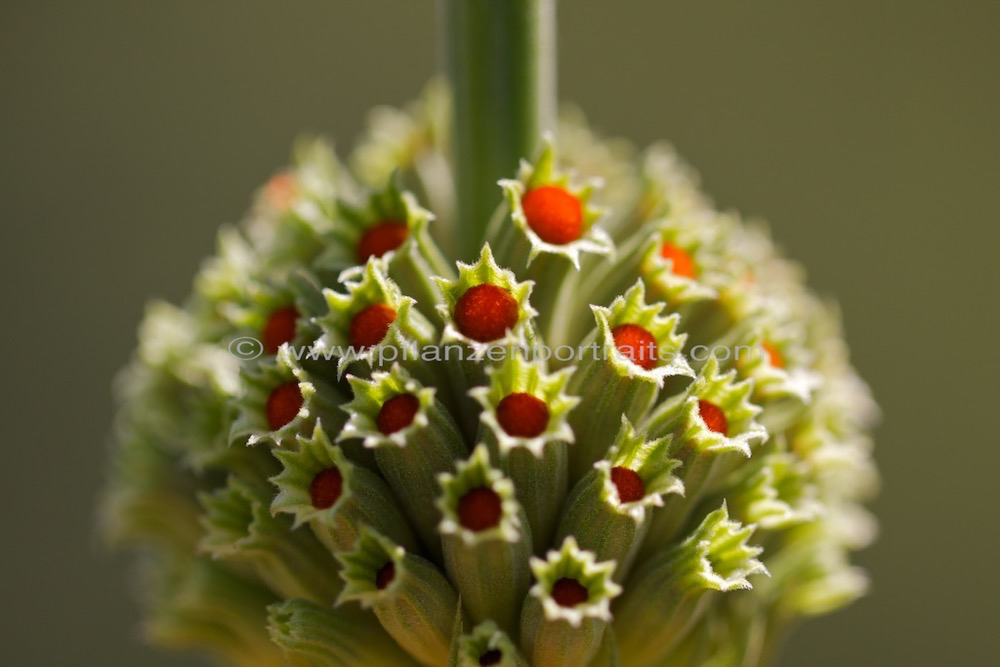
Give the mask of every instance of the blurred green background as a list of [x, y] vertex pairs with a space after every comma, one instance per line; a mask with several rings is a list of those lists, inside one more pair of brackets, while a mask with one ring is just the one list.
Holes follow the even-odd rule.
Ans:
[[[998, 394], [996, 338], [985, 333], [997, 321], [1000, 157], [1000, 3], [990, 2], [567, 2], [560, 9], [561, 93], [582, 105], [599, 129], [643, 143], [666, 137], [698, 168], [719, 205], [769, 219], [779, 244], [808, 267], [812, 286], [841, 300], [855, 362], [872, 385], [886, 415], [876, 443], [885, 489], [876, 505], [883, 535], [859, 560], [874, 576], [872, 595], [839, 615], [804, 624], [783, 653], [783, 666], [979, 666], [998, 663], [998, 516], [992, 504], [1000, 456], [995, 428]], [[93, 533], [94, 505], [103, 474], [111, 378], [129, 354], [144, 301], [151, 297], [182, 298], [201, 259], [212, 251], [216, 224], [240, 217], [254, 188], [286, 160], [291, 142], [303, 129], [323, 132], [348, 149], [372, 105], [409, 100], [436, 67], [434, 3], [426, 1], [226, 2], [30, 2], [0, 2], [0, 207], [3, 223], [3, 456], [0, 621], [2, 663], [22, 666], [201, 665], [191, 656], [158, 653], [140, 644], [125, 559], [102, 552]]]

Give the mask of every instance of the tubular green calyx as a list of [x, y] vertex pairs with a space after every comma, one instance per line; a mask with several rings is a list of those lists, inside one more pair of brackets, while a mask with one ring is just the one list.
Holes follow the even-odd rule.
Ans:
[[[115, 543], [141, 547], [149, 576], [146, 636], [163, 645], [204, 649], [235, 665], [606, 667], [708, 664], [735, 667], [766, 664], [789, 623], [841, 607], [864, 593], [867, 579], [848, 558], [874, 538], [874, 523], [863, 506], [878, 487], [869, 434], [878, 410], [848, 360], [835, 314], [803, 286], [798, 268], [778, 255], [765, 233], [711, 207], [692, 174], [669, 149], [658, 145], [641, 154], [596, 137], [576, 113], [553, 125], [539, 99], [549, 75], [508, 50], [522, 47], [484, 35], [458, 42], [452, 55], [510, 62], [520, 104], [539, 103], [479, 147], [455, 146], [476, 130], [473, 70], [453, 72], [453, 92], [436, 82], [406, 111], [380, 110], [346, 168], [322, 141], [300, 143], [294, 164], [262, 188], [244, 222], [220, 232], [218, 254], [199, 272], [191, 299], [181, 308], [157, 303], [147, 311], [136, 356], [120, 380], [113, 467], [104, 505], [104, 531]], [[459, 33], [490, 18], [512, 30], [544, 33], [547, 0], [482, 3], [447, 0], [448, 26]]]

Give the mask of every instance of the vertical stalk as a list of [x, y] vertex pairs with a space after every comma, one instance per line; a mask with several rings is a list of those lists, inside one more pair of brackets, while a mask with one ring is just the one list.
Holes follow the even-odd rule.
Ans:
[[457, 228], [462, 258], [471, 261], [478, 253], [488, 221], [503, 197], [496, 180], [514, 176], [519, 160], [531, 156], [536, 149], [542, 132], [554, 129], [556, 95], [555, 0], [441, 0], [446, 46], [445, 62], [454, 97], [453, 147], [457, 197]]

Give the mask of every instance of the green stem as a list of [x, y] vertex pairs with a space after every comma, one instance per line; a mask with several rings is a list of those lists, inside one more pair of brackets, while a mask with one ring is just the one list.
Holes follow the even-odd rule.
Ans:
[[555, 105], [555, 0], [441, 0], [447, 48], [445, 61], [453, 91], [455, 115], [453, 126], [454, 158], [461, 253], [466, 260], [474, 259], [483, 240], [484, 231], [494, 210], [502, 202], [502, 194], [496, 183], [501, 178], [514, 176], [520, 159], [530, 157], [537, 148], [542, 132], [554, 129]]

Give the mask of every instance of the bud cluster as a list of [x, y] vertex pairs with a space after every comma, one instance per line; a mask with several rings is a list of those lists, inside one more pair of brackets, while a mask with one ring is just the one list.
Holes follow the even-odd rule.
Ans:
[[[138, 546], [148, 573], [146, 633], [154, 642], [209, 651], [233, 665], [482, 665], [554, 667], [763, 664], [790, 622], [837, 608], [864, 594], [865, 578], [848, 557], [873, 539], [874, 524], [863, 505], [877, 487], [869, 434], [877, 410], [847, 359], [835, 315], [803, 286], [797, 267], [778, 255], [763, 232], [713, 208], [671, 150], [658, 145], [641, 154], [611, 149], [574, 115], [497, 189], [497, 207], [473, 262], [446, 259], [456, 221], [447, 149], [448, 97], [434, 85], [409, 112], [381, 112], [346, 168], [322, 142], [302, 142], [293, 165], [262, 187], [244, 223], [220, 232], [218, 253], [202, 269], [185, 306], [152, 305], [142, 326], [136, 357], [120, 379], [114, 460], [104, 504], [105, 533], [117, 543]], [[233, 356], [233, 341], [259, 341], [254, 355]], [[704, 354], [721, 348], [754, 354]]]

